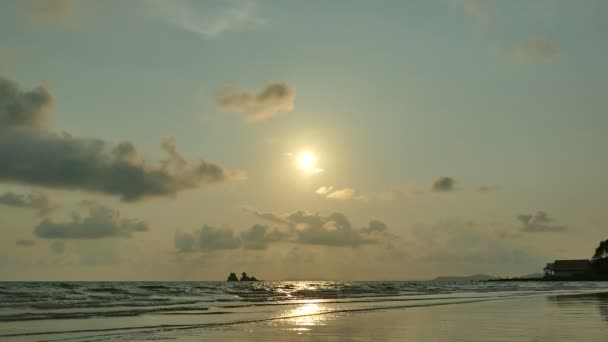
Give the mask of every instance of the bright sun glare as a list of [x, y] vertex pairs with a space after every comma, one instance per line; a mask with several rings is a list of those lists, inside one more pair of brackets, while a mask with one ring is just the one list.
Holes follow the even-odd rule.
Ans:
[[316, 163], [316, 157], [312, 152], [308, 151], [304, 151], [299, 153], [297, 157], [297, 161], [299, 168], [307, 172], [314, 172], [316, 169], [315, 165]]

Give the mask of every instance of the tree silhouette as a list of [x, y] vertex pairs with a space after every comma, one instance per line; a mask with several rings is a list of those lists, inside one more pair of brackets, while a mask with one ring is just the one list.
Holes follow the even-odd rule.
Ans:
[[592, 258], [592, 263], [598, 275], [604, 278], [608, 277], [608, 240], [604, 240], [606, 241], [601, 241], [599, 245], [596, 249], [594, 254]]
[[595, 260], [603, 259], [608, 257], [608, 240], [604, 240], [606, 241], [601, 241], [599, 245], [596, 249], [592, 259]]

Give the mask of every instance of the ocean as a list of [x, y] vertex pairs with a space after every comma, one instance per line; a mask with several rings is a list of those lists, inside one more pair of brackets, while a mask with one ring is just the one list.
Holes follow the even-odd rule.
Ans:
[[303, 323], [294, 325], [294, 329], [306, 329], [322, 322], [325, 317], [386, 310], [406, 310], [412, 308], [468, 304], [473, 303], [554, 296], [592, 294], [608, 291], [608, 283], [594, 282], [499, 282], [465, 281], [443, 282], [423, 281], [350, 282], [334, 281], [282, 281], [276, 282], [0, 282], [0, 340], [21, 341], [129, 341], [170, 340], [183, 336], [196, 336], [205, 330], [234, 329], [239, 326], [285, 320]]

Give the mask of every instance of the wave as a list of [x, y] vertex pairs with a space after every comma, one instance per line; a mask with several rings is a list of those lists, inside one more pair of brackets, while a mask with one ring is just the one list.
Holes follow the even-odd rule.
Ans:
[[[411, 308], [466, 304], [497, 300], [503, 300], [515, 297], [514, 295], [502, 298], [482, 298], [445, 302], [404, 304], [400, 305], [368, 307], [360, 308], [351, 308], [328, 310], [322, 312], [306, 314], [287, 315], [265, 318], [231, 321], [212, 323], [188, 324], [170, 324], [139, 326], [115, 328], [93, 329], [86, 329], [55, 331], [46, 331], [26, 333], [0, 334], [0, 338], [7, 337], [41, 336], [45, 335], [49, 336], [53, 335], [66, 334], [101, 333], [101, 334], [74, 337], [74, 339], [82, 339], [108, 337], [129, 334], [133, 331], [151, 333], [162, 331], [163, 332], [209, 328], [274, 321], [326, 315], [344, 313], [370, 312], [373, 311], [402, 309]], [[61, 342], [72, 338], [60, 338]], [[47, 342], [56, 340], [43, 340]]]
[[104, 318], [147, 315], [145, 314], [187, 315], [202, 311], [210, 315], [219, 312], [226, 316], [258, 307], [280, 308], [289, 305], [303, 304], [313, 299], [326, 304], [338, 304], [342, 305], [367, 304], [371, 306], [381, 302], [403, 303], [430, 300], [440, 301], [457, 299], [470, 300], [548, 292], [597, 289], [599, 285], [590, 283], [499, 283], [477, 282], [444, 283], [436, 282], [378, 282], [293, 281], [281, 282], [228, 283], [224, 282], [23, 282], [0, 283], [0, 322]]

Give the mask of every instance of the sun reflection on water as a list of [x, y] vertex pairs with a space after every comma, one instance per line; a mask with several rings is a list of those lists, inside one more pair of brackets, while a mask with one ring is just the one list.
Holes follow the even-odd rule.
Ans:
[[286, 316], [290, 317], [289, 322], [298, 327], [297, 330], [309, 330], [301, 327], [308, 327], [320, 325], [323, 325], [323, 321], [326, 319], [325, 315], [320, 314], [328, 310], [324, 306], [317, 301], [313, 301], [311, 300], [287, 312]]

